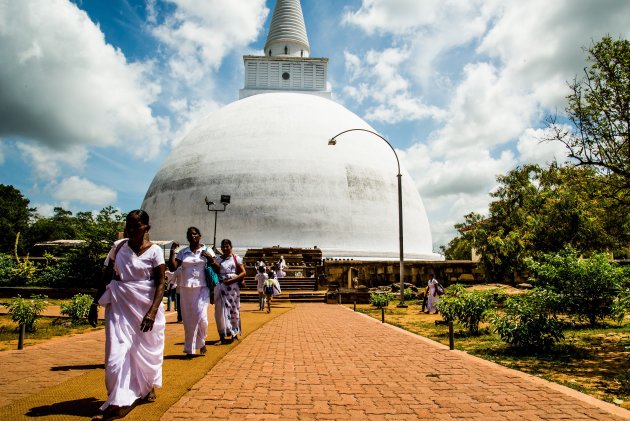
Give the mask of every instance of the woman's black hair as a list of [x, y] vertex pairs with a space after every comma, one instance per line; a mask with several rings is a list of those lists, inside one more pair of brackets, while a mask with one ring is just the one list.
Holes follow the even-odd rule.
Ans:
[[230, 246], [231, 247], [232, 247], [232, 243], [231, 240], [227, 239], [223, 239], [221, 242], [221, 246], [223, 246], [225, 244]]
[[200, 231], [197, 227], [191, 226], [188, 228], [187, 229], [186, 233], [187, 237], [193, 230], [198, 234], [201, 236], [202, 236], [201, 232]]
[[126, 220], [128, 220], [130, 216], [137, 216], [141, 223], [145, 225], [149, 225], [149, 216], [147, 212], [141, 209], [136, 209], [138, 210], [133, 210], [128, 213], [126, 217]]

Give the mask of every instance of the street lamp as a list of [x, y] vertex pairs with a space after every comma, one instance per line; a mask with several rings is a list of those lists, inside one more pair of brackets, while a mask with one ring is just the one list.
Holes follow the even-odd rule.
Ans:
[[230, 195], [221, 195], [220, 203], [223, 205], [223, 209], [211, 209], [211, 206], [216, 204], [213, 202], [208, 200], [207, 195], [205, 198], [205, 202], [208, 210], [215, 213], [214, 225], [213, 240], [213, 248], [216, 248], [216, 234], [217, 220], [217, 216], [218, 212], [224, 212], [227, 206], [230, 202]]
[[387, 139], [375, 132], [367, 129], [357, 128], [353, 128], [341, 132], [332, 137], [328, 142], [328, 145], [334, 146], [337, 142], [337, 137], [338, 137], [348, 132], [355, 131], [361, 131], [370, 133], [385, 141], [392, 150], [396, 158], [398, 171], [397, 175], [398, 183], [398, 202], [399, 236], [399, 252], [400, 266], [399, 270], [400, 276], [400, 302], [397, 307], [402, 308], [406, 308], [407, 306], [404, 301], [404, 269], [403, 234], [403, 221], [402, 198], [402, 191], [400, 166], [399, 159], [394, 148]]

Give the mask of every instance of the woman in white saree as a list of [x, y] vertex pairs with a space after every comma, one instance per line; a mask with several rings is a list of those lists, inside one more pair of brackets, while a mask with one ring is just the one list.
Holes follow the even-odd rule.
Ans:
[[214, 291], [215, 313], [215, 318], [221, 343], [227, 343], [226, 337], [231, 336], [232, 340], [236, 339], [241, 332], [240, 315], [240, 284], [245, 278], [245, 269], [243, 265], [242, 258], [232, 253], [232, 243], [228, 238], [221, 241], [221, 250], [222, 254], [215, 259], [220, 266], [219, 282]]
[[98, 305], [105, 305], [105, 378], [108, 397], [100, 409], [103, 413], [103, 420], [112, 420], [122, 418], [129, 413], [138, 400], [152, 401], [156, 399], [154, 388], [162, 386], [162, 369], [164, 345], [165, 318], [162, 303], [165, 268], [163, 254], [160, 247], [151, 243], [145, 236], [150, 227], [148, 214], [142, 210], [134, 210], [127, 215], [125, 230], [128, 239], [116, 241], [105, 262], [104, 278], [106, 287], [99, 289], [92, 304], [89, 318], [91, 325], [96, 326]]

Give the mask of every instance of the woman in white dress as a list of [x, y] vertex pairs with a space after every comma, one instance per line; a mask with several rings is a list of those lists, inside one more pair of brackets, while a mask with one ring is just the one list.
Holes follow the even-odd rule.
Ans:
[[438, 311], [436, 305], [439, 300], [439, 296], [437, 290], [439, 283], [431, 273], [428, 283], [428, 288], [427, 311], [425, 312], [430, 313], [437, 314]]
[[97, 323], [98, 305], [105, 305], [105, 378], [108, 398], [100, 408], [103, 413], [103, 420], [119, 419], [127, 415], [139, 400], [153, 402], [156, 398], [154, 388], [162, 386], [162, 370], [164, 343], [165, 317], [162, 303], [165, 268], [163, 254], [160, 247], [151, 243], [145, 236], [150, 227], [148, 214], [142, 210], [134, 210], [127, 215], [125, 229], [128, 239], [116, 241], [105, 262], [104, 281], [92, 304], [88, 318], [93, 327]]
[[184, 352], [189, 356], [195, 355], [197, 348], [203, 356], [206, 352], [206, 339], [208, 323], [207, 311], [209, 302], [209, 292], [206, 281], [205, 272], [205, 267], [209, 264], [218, 268], [213, 251], [201, 243], [201, 233], [197, 227], [188, 227], [186, 235], [189, 245], [178, 252], [176, 257], [173, 253], [179, 245], [176, 241], [172, 243], [168, 264], [171, 271], [181, 269], [178, 284], [180, 294], [182, 318], [184, 329]]
[[240, 282], [244, 280], [245, 276], [245, 269], [243, 265], [242, 258], [232, 252], [232, 243], [228, 238], [221, 241], [221, 250], [222, 254], [216, 259], [220, 266], [219, 283], [215, 288], [214, 292], [215, 310], [215, 317], [218, 331], [221, 343], [227, 343], [227, 337], [234, 339], [241, 333], [240, 314]]

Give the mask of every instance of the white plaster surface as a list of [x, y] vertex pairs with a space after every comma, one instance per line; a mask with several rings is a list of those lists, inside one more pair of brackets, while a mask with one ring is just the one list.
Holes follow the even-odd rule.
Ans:
[[[351, 128], [373, 129], [363, 120], [338, 103], [313, 95], [294, 93], [268, 93], [252, 96], [232, 103], [208, 116], [168, 156], [149, 187], [142, 206], [151, 216], [151, 238], [157, 240], [175, 240], [186, 244], [185, 233], [188, 226], [198, 226], [207, 242], [213, 241], [214, 213], [207, 210], [203, 197], [218, 203], [221, 194], [231, 194], [231, 204], [218, 215], [217, 241], [230, 237], [235, 248], [282, 246], [321, 248], [325, 257], [398, 258], [397, 168], [395, 156], [387, 144], [374, 135], [363, 132], [351, 132], [339, 137], [336, 146], [328, 146], [328, 140], [339, 132]], [[405, 258], [440, 259], [432, 250], [431, 233], [423, 204], [412, 180], [402, 168]]]

